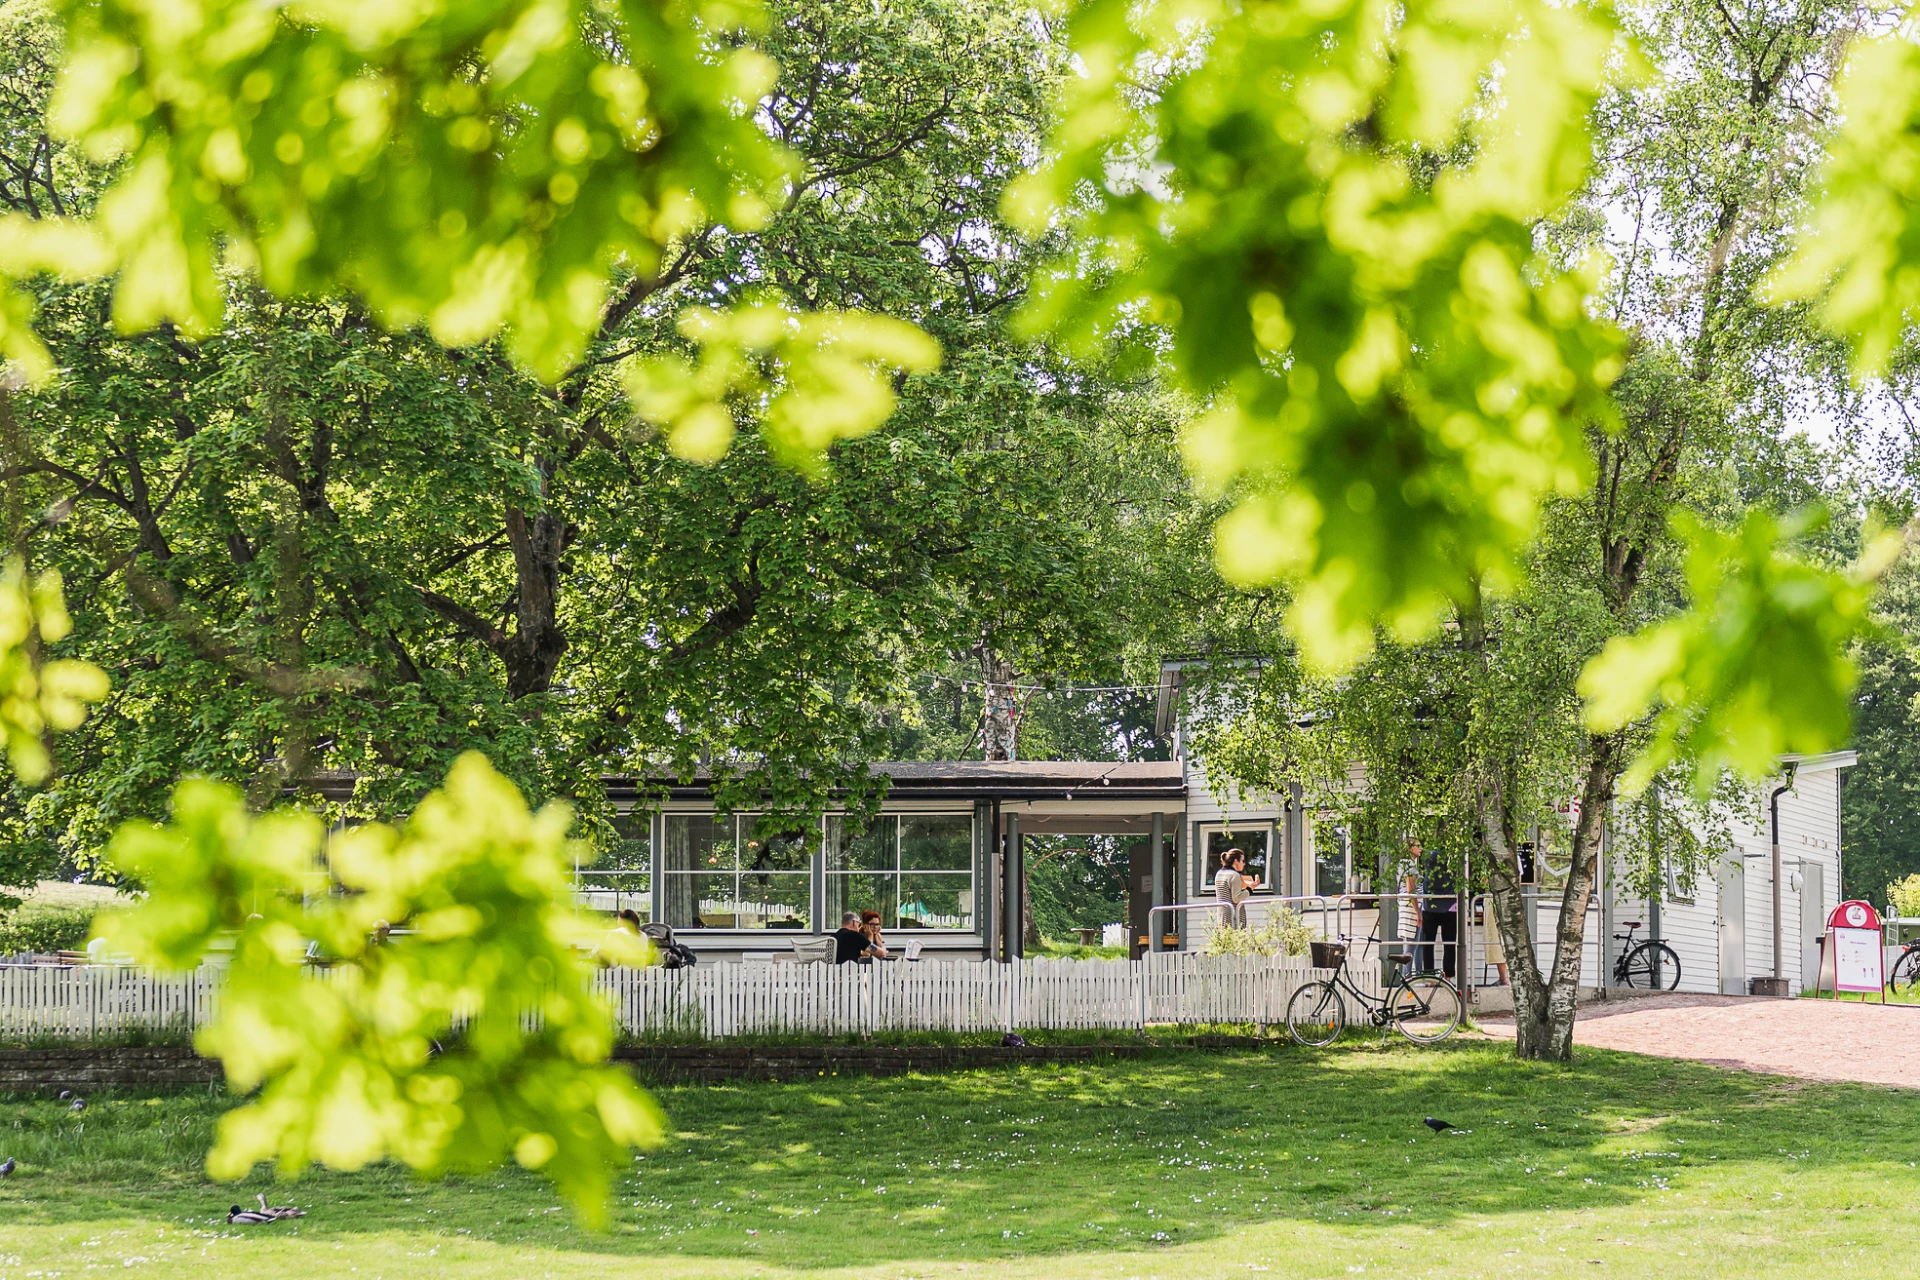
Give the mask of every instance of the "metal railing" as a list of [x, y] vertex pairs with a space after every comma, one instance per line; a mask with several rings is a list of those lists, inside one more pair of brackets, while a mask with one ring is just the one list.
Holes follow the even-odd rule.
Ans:
[[[1327, 904], [1336, 900], [1326, 895], [1254, 895], [1237, 904], [1245, 917], [1256, 906], [1263, 906], [1269, 914], [1275, 909], [1285, 909], [1293, 904], [1318, 903], [1312, 910], [1319, 913], [1321, 920], [1320, 937], [1328, 937], [1325, 927], [1325, 918], [1329, 909]], [[1216, 899], [1204, 898], [1186, 902], [1155, 905], [1149, 908], [1147, 919], [1149, 950], [1163, 950], [1166, 929], [1155, 927], [1155, 917], [1163, 914], [1169, 916], [1190, 911], [1219, 911], [1226, 905]], [[1300, 912], [1304, 920], [1306, 912], [1303, 908]]]

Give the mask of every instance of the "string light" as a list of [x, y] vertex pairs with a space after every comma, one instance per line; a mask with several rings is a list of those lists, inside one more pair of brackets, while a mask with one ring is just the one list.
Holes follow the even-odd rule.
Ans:
[[927, 680], [952, 684], [964, 689], [1004, 689], [1019, 693], [1098, 693], [1158, 691], [1160, 684], [1140, 684], [1089, 686], [1080, 685], [1003, 683], [938, 675], [926, 675]]

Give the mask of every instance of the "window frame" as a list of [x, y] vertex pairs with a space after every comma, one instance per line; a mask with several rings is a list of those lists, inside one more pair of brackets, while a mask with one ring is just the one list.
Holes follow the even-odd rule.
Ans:
[[[749, 898], [743, 890], [748, 876], [776, 877], [805, 885], [806, 890], [797, 903], [781, 904], [804, 915], [798, 927], [765, 923], [756, 925], [739, 923], [743, 912], [735, 911], [733, 924], [711, 925], [699, 923], [700, 884], [693, 884], [692, 924], [666, 920], [670, 927], [704, 934], [734, 931], [782, 936], [811, 936], [820, 931], [812, 918], [816, 911], [814, 869], [820, 844], [820, 828], [811, 833], [800, 829], [805, 866], [793, 870], [757, 870], [747, 865], [745, 850], [752, 838], [752, 827], [764, 814], [760, 811], [723, 814], [711, 809], [667, 811], [661, 815], [659, 847], [654, 858], [661, 892], [661, 918], [668, 916], [669, 887], [677, 881], [732, 880], [731, 902], [736, 906], [767, 905]], [[666, 866], [667, 824], [675, 819], [695, 820], [704, 818], [717, 826], [723, 819], [730, 826], [731, 867], [673, 868]], [[787, 838], [778, 834], [768, 840]]]
[[[1261, 886], [1251, 891], [1253, 896], [1271, 896], [1275, 894], [1274, 856], [1276, 847], [1284, 843], [1277, 833], [1278, 819], [1251, 819], [1238, 824], [1221, 821], [1201, 821], [1194, 824], [1194, 854], [1200, 873], [1199, 895], [1210, 898], [1215, 896], [1214, 875], [1219, 868], [1208, 869], [1211, 855], [1208, 846], [1210, 833], [1220, 832], [1237, 841], [1243, 834], [1256, 837], [1266, 845], [1261, 862]], [[1250, 857], [1248, 870], [1252, 871], [1252, 861]]]
[[[979, 936], [981, 932], [977, 892], [979, 883], [977, 814], [972, 810], [883, 810], [875, 816], [876, 823], [892, 822], [891, 867], [836, 870], [833, 865], [834, 821], [846, 822], [844, 812], [824, 815], [820, 867], [820, 893], [823, 906], [821, 932], [832, 932], [826, 925], [838, 926], [837, 909], [826, 905], [835, 899], [829, 889], [835, 878], [891, 881], [893, 893], [890, 900], [895, 923], [882, 925], [890, 931], [932, 936]], [[906, 881], [918, 878], [965, 881], [965, 893], [973, 905], [967, 924], [950, 925], [909, 925], [898, 923]], [[966, 865], [960, 868], [938, 869], [905, 866], [905, 825], [915, 819], [952, 819], [966, 822]], [[872, 835], [874, 828], [871, 824], [861, 835]]]
[[[635, 893], [649, 904], [644, 917], [701, 935], [733, 933], [784, 936], [826, 936], [838, 927], [839, 908], [833, 905], [832, 876], [873, 877], [891, 883], [891, 914], [895, 922], [907, 883], [918, 880], [924, 888], [958, 882], [969, 911], [962, 925], [885, 924], [887, 931], [927, 937], [984, 937], [985, 922], [979, 899], [982, 883], [980, 817], [975, 807], [960, 808], [883, 810], [874, 817], [877, 824], [892, 823], [890, 862], [886, 868], [835, 870], [830, 867], [834, 822], [846, 820], [845, 812], [830, 811], [821, 815], [813, 828], [803, 828], [806, 866], [790, 870], [756, 872], [746, 865], [746, 842], [762, 811], [723, 814], [711, 808], [653, 810], [646, 817], [647, 868], [597, 872], [592, 865], [575, 864], [576, 902], [585, 907], [586, 878], [607, 874], [635, 876], [646, 888]], [[740, 890], [747, 876], [785, 876], [808, 887], [803, 901], [808, 922], [800, 929], [739, 924], [709, 925], [676, 922], [671, 904], [676, 880], [713, 876], [732, 878], [735, 902], [746, 902]], [[669, 822], [702, 819], [722, 829], [713, 833], [716, 842], [729, 838], [733, 846], [731, 867], [672, 867], [668, 866]], [[905, 866], [905, 826], [916, 820], [944, 820], [964, 825], [964, 837], [954, 840], [965, 851], [954, 866], [938, 868]], [[628, 810], [619, 819], [628, 822], [637, 810]], [[697, 900], [690, 916], [698, 920]]]

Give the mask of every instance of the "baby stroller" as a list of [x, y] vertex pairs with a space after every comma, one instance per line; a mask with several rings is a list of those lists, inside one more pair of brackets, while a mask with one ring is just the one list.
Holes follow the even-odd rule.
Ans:
[[672, 927], [664, 924], [651, 922], [641, 926], [642, 935], [652, 940], [662, 957], [663, 967], [669, 970], [695, 967], [698, 959], [690, 948], [677, 941]]

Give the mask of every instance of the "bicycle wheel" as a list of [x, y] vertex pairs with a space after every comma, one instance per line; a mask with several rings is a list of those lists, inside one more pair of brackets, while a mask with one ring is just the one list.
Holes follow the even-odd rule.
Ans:
[[1461, 998], [1454, 986], [1439, 974], [1426, 973], [1411, 976], [1395, 986], [1389, 994], [1387, 1014], [1401, 1034], [1415, 1043], [1430, 1044], [1444, 1040], [1457, 1029], [1461, 1016]]
[[1304, 984], [1292, 994], [1287, 1006], [1286, 1022], [1290, 1036], [1298, 1043], [1310, 1047], [1325, 1047], [1338, 1038], [1346, 1025], [1346, 1013], [1343, 1000], [1332, 984], [1323, 980]]
[[1640, 944], [1627, 953], [1620, 964], [1624, 986], [1654, 990], [1675, 990], [1679, 985], [1681, 970], [1679, 958], [1672, 948], [1661, 942], [1649, 941]]
[[1890, 976], [1890, 988], [1897, 994], [1903, 994], [1913, 990], [1916, 986], [1920, 986], [1920, 946], [1913, 946], [1906, 949], [1895, 962]]

